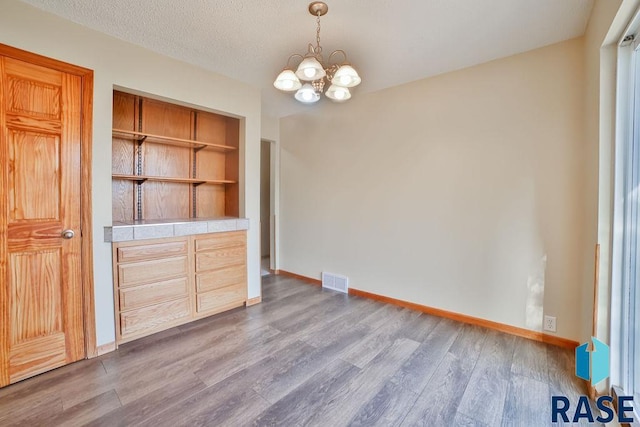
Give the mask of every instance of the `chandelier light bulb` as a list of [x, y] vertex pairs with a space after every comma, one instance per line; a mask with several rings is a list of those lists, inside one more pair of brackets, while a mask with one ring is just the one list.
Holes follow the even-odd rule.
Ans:
[[336, 102], [342, 102], [346, 101], [351, 98], [351, 94], [349, 88], [337, 85], [333, 83], [328, 89], [326, 93], [327, 97]]
[[355, 69], [349, 65], [342, 65], [336, 72], [331, 82], [334, 84], [338, 84], [345, 87], [354, 87], [361, 83], [361, 79]]
[[311, 56], [303, 59], [299, 66], [295, 74], [300, 79], [306, 81], [311, 81], [320, 79], [324, 77], [326, 73], [322, 65], [316, 58]]
[[274, 82], [274, 85], [277, 89], [288, 92], [298, 90], [302, 85], [299, 79], [291, 69], [284, 69], [278, 76]]
[[295, 97], [298, 101], [305, 103], [312, 103], [316, 102], [320, 99], [320, 95], [318, 94], [310, 83], [306, 83], [296, 92]]

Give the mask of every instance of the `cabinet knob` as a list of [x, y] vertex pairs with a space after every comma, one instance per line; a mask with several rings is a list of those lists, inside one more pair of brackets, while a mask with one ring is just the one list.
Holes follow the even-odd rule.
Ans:
[[62, 231], [62, 238], [67, 239], [72, 239], [75, 235], [74, 231], [70, 229], [69, 229]]

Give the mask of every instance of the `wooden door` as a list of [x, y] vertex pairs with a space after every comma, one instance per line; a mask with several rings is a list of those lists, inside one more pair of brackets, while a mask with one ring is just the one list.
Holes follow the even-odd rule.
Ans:
[[82, 77], [14, 59], [0, 56], [0, 230], [1, 234], [0, 251], [0, 387], [80, 359], [85, 357], [83, 321], [83, 305], [80, 226], [81, 222], [81, 165], [80, 158], [81, 139]]

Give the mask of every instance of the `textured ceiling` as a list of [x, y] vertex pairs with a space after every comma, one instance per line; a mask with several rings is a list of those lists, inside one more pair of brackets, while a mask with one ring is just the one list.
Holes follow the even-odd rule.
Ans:
[[[322, 44], [325, 53], [343, 48], [364, 80], [353, 92], [355, 96], [522, 52], [583, 35], [594, 0], [326, 0], [330, 11], [322, 20]], [[273, 88], [272, 83], [291, 53], [305, 53], [307, 44], [315, 41], [315, 19], [307, 11], [308, 2], [300, 0], [181, 0], [23, 0], [30, 4], [99, 31], [181, 60], [192, 63], [261, 88], [264, 113], [277, 117], [314, 107], [300, 105], [292, 97]]]

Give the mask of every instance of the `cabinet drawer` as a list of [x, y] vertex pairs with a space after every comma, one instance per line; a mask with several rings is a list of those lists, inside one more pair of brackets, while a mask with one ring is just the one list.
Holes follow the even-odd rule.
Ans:
[[244, 246], [240, 246], [236, 247], [233, 247], [198, 253], [196, 255], [196, 272], [225, 268], [226, 267], [236, 265], [244, 265], [246, 258], [246, 251]]
[[224, 268], [196, 275], [196, 288], [197, 292], [205, 292], [221, 288], [232, 285], [240, 284], [244, 285], [246, 281], [246, 270], [244, 264], [240, 265]]
[[121, 331], [122, 336], [124, 337], [145, 332], [150, 334], [155, 330], [163, 329], [165, 325], [190, 316], [189, 298], [184, 298], [162, 303], [147, 307], [120, 313]]
[[180, 276], [186, 276], [188, 271], [188, 264], [186, 255], [180, 257], [176, 257], [118, 265], [118, 275], [120, 287], [124, 287], [139, 284], [156, 282]]
[[236, 232], [217, 233], [214, 235], [210, 235], [206, 237], [197, 237], [195, 241], [195, 248], [196, 252], [239, 246], [244, 247], [246, 243], [246, 232], [242, 231]]
[[197, 294], [197, 310], [198, 314], [211, 311], [222, 310], [241, 305], [246, 301], [246, 286], [242, 284], [240, 285], [234, 285], [207, 292]]
[[154, 283], [121, 289], [119, 294], [120, 308], [123, 311], [142, 307], [182, 297], [188, 297], [188, 281], [186, 277]]
[[150, 244], [132, 246], [118, 247], [117, 252], [118, 262], [125, 262], [138, 260], [151, 259], [161, 257], [166, 257], [186, 254], [188, 246], [187, 240]]

